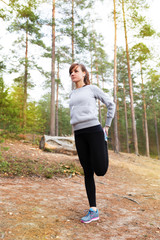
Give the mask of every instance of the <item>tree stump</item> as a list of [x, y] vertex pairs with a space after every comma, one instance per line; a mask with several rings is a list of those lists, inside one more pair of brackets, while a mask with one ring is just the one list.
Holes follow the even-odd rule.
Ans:
[[76, 155], [77, 153], [75, 146], [75, 144], [74, 137], [70, 136], [71, 137], [56, 136], [52, 136], [44, 135], [41, 139], [39, 144], [39, 148], [45, 150], [43, 151], [47, 151], [57, 153], [61, 153], [69, 155]]

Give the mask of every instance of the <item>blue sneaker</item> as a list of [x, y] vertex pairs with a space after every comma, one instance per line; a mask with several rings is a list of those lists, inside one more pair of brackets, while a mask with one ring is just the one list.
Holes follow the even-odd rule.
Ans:
[[81, 222], [84, 223], [89, 223], [93, 221], [95, 221], [99, 219], [99, 215], [98, 208], [95, 212], [92, 208], [90, 208], [86, 216], [82, 218], [81, 217]]

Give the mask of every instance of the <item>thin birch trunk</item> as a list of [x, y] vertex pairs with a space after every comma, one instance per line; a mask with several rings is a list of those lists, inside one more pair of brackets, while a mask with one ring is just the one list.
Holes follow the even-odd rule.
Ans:
[[23, 128], [27, 127], [26, 126], [26, 119], [27, 103], [27, 93], [28, 77], [28, 33], [26, 29], [26, 41], [25, 56], [25, 67], [24, 82], [24, 95], [23, 110]]
[[92, 71], [93, 65], [93, 60], [92, 51], [91, 53], [91, 76], [90, 81], [92, 85], [93, 83], [93, 75]]
[[146, 106], [146, 102], [144, 92], [143, 76], [142, 68], [142, 64], [140, 63], [141, 72], [142, 88], [142, 97], [143, 101], [144, 115], [144, 120], [145, 130], [146, 146], [146, 156], [149, 157], [150, 157], [149, 145], [149, 141], [148, 128], [147, 117]]
[[53, 0], [52, 18], [52, 54], [51, 71], [51, 111], [50, 134], [51, 136], [55, 136], [55, 0]]
[[55, 120], [56, 120], [55, 126], [56, 130], [55, 128], [56, 132], [56, 136], [58, 136], [58, 112], [59, 98], [59, 63], [58, 61], [58, 65], [57, 78], [57, 82], [56, 97], [56, 116]]
[[125, 36], [126, 48], [127, 62], [128, 72], [128, 76], [130, 92], [131, 109], [132, 125], [133, 136], [135, 152], [136, 155], [139, 155], [138, 149], [138, 145], [137, 132], [136, 128], [135, 113], [134, 108], [133, 91], [132, 80], [131, 76], [130, 65], [129, 53], [128, 46], [127, 31], [126, 24], [125, 14], [124, 7], [124, 0], [122, 0], [122, 8], [123, 14], [124, 28]]
[[125, 97], [126, 95], [125, 84], [125, 80], [123, 80], [123, 87], [124, 99], [124, 103], [125, 115], [125, 119], [126, 133], [126, 138], [127, 152], [129, 153], [130, 152], [129, 147], [129, 138], [128, 127], [128, 123], [127, 110], [127, 106]]
[[[72, 9], [71, 13], [72, 19], [72, 37], [71, 41], [72, 45], [72, 62], [73, 64], [75, 60], [74, 51], [74, 0], [72, 0]], [[72, 91], [74, 88], [74, 84], [72, 81]]]
[[160, 161], [160, 155], [159, 142], [158, 129], [157, 122], [157, 118], [155, 110], [154, 111], [154, 117], [155, 127], [156, 141], [157, 148], [158, 158]]
[[116, 105], [116, 109], [114, 119], [114, 144], [115, 142], [114, 151], [117, 153], [119, 153], [119, 146], [118, 133], [118, 129], [117, 112], [117, 31], [116, 14], [116, 0], [113, 0], [114, 4], [114, 20], [115, 32], [114, 49], [114, 101]]
[[[98, 104], [99, 114], [99, 118], [100, 124], [102, 122], [101, 115], [101, 104], [100, 100], [98, 100]], [[99, 79], [98, 70], [98, 66], [96, 62], [96, 69], [97, 75], [96, 73], [97, 83], [98, 88], [99, 86]]]

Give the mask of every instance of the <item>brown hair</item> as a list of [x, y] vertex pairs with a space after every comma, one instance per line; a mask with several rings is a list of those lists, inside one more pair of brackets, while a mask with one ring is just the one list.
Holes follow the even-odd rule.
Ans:
[[84, 81], [85, 85], [90, 85], [89, 74], [89, 73], [86, 68], [83, 64], [75, 63], [74, 63], [70, 66], [69, 71], [70, 76], [73, 70], [74, 69], [79, 66], [80, 66], [80, 67], [83, 73], [84, 71], [86, 73], [84, 77]]

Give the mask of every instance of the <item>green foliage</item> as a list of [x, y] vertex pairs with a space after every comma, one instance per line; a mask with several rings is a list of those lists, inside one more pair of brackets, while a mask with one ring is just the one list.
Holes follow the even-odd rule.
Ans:
[[7, 161], [1, 161], [0, 164], [0, 171], [5, 172], [6, 172], [10, 165]]
[[2, 77], [0, 77], [0, 107], [1, 109], [4, 105], [5, 107], [7, 97], [8, 95], [8, 89], [5, 89], [5, 87], [4, 82]]
[[148, 73], [148, 79], [151, 81], [147, 82], [146, 91], [146, 92], [148, 96], [148, 103], [150, 99], [151, 101], [152, 99], [152, 102], [158, 103], [160, 99], [160, 94], [159, 96], [160, 88], [160, 74], [156, 71], [158, 70], [150, 69]]
[[142, 63], [150, 57], [150, 51], [147, 46], [143, 43], [139, 43], [135, 45], [134, 45], [131, 50], [133, 55], [133, 59], [138, 62], [141, 63]]
[[0, 9], [0, 17], [1, 19], [5, 19], [6, 17], [6, 15], [4, 9]]
[[59, 118], [59, 133], [60, 137], [62, 135], [66, 136], [64, 135], [71, 135], [72, 131], [72, 128], [70, 124], [70, 110], [68, 108], [64, 108], [62, 104], [61, 106], [60, 104], [58, 112]]
[[45, 123], [44, 124], [44, 132], [45, 134], [49, 134], [50, 118], [50, 94], [45, 94], [47, 95], [44, 95], [40, 101], [39, 101], [37, 106], [39, 110], [40, 113], [41, 111], [41, 117]]
[[32, 133], [30, 132], [35, 133], [44, 134], [45, 130], [46, 123], [46, 119], [44, 118], [43, 117], [40, 107], [34, 102], [30, 102], [29, 104], [28, 102], [27, 113], [27, 123], [26, 128], [27, 132]]
[[5, 88], [4, 82], [2, 77], [0, 77], [0, 128], [5, 128], [7, 124], [8, 126], [10, 123], [11, 117], [10, 115], [12, 114], [12, 110], [11, 106], [12, 104], [9, 98], [8, 89]]
[[20, 85], [18, 86], [14, 85], [16, 86], [13, 86], [13, 89], [9, 96], [9, 98], [10, 104], [9, 104], [7, 109], [5, 110], [8, 110], [6, 122], [7, 122], [6, 129], [10, 131], [8, 132], [18, 133], [22, 131], [23, 120], [22, 115], [23, 117], [23, 90], [21, 86]]
[[[72, 56], [73, 52], [72, 53], [72, 48], [71, 46], [68, 52], [69, 53], [68, 57], [70, 58], [70, 62], [68, 63], [72, 63], [76, 58], [76, 61], [83, 51], [83, 54], [87, 48], [88, 33], [87, 26], [86, 22], [87, 23], [90, 21], [89, 16], [90, 9], [93, 7], [95, 1], [91, 0], [87, 0], [77, 1], [78, 0], [72, 1], [68, 1], [60, 0], [62, 1], [58, 1], [58, 6], [59, 4], [60, 8], [58, 8], [58, 13], [59, 13], [61, 17], [59, 21], [57, 20], [57, 33], [59, 33], [60, 31], [61, 37], [61, 42], [64, 38], [65, 43], [66, 41], [67, 43], [66, 39], [72, 39], [73, 43], [74, 41], [74, 56]], [[68, 47], [66, 46], [68, 45], [64, 44], [62, 45]], [[58, 26], [59, 24], [60, 26], [59, 28]]]
[[153, 36], [156, 32], [155, 31], [151, 26], [150, 24], [144, 24], [141, 28], [138, 36], [144, 38], [145, 37], [149, 37]]
[[[21, 102], [23, 108], [18, 108], [20, 112], [20, 118], [22, 121], [22, 126], [26, 129], [26, 119], [27, 105], [28, 89], [33, 88], [35, 84], [31, 80], [31, 70], [36, 69], [42, 72], [42, 68], [40, 68], [35, 60], [35, 56], [32, 52], [30, 45], [32, 46], [44, 48], [46, 47], [42, 39], [43, 35], [41, 31], [42, 29], [42, 24], [39, 13], [38, 13], [37, 9], [40, 3], [39, 1], [33, 0], [29, 0], [22, 2], [18, 0], [14, 1], [10, 1], [9, 5], [10, 15], [10, 24], [8, 28], [9, 32], [12, 34], [14, 31], [18, 36], [14, 43], [14, 48], [16, 45], [16, 52], [13, 48], [12, 54], [13, 52], [12, 59], [12, 65], [10, 71], [11, 73], [16, 72], [19, 76], [15, 77], [14, 82], [15, 80], [16, 86], [19, 87], [17, 84], [18, 82], [23, 92], [23, 98]], [[19, 49], [19, 55], [17, 55], [17, 46]]]

